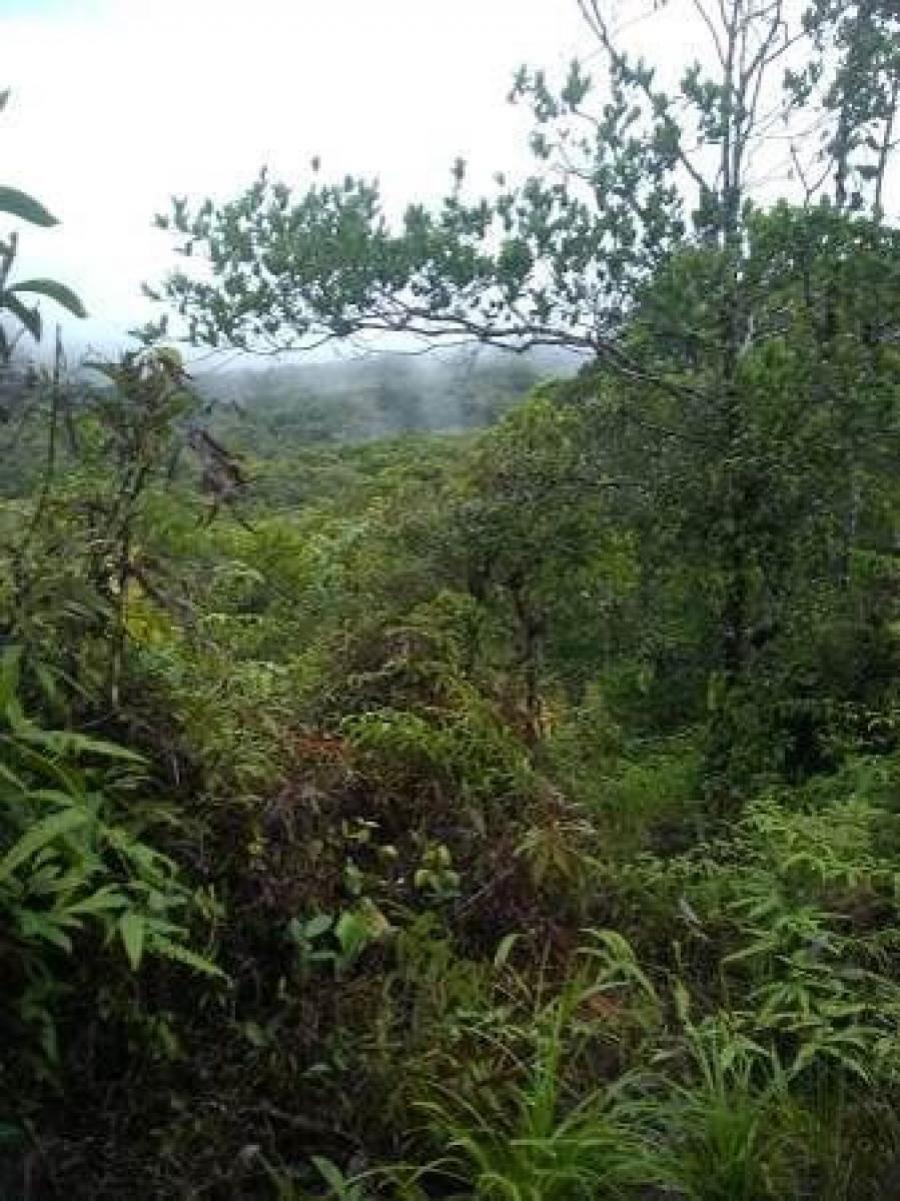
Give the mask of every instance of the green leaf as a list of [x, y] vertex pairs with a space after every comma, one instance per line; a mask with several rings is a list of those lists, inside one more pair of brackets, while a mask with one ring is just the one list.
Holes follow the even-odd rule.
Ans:
[[23, 780], [12, 771], [6, 764], [0, 763], [0, 779], [11, 785], [17, 792], [24, 793], [29, 790]]
[[335, 928], [335, 932], [343, 954], [348, 960], [352, 960], [363, 949], [370, 939], [370, 924], [365, 915], [357, 911], [349, 910], [342, 913]]
[[[33, 804], [38, 801], [48, 803], [58, 808], [67, 808], [73, 804], [73, 792], [55, 788], [29, 788], [28, 793], [28, 799]], [[77, 794], [79, 800], [85, 800], [84, 794]]]
[[38, 822], [17, 841], [0, 862], [0, 880], [9, 879], [18, 866], [46, 846], [85, 824], [90, 816], [81, 809], [72, 808], [53, 814]]
[[318, 914], [305, 923], [302, 929], [303, 935], [308, 939], [312, 940], [317, 938], [331, 929], [333, 920], [331, 916], [327, 914]]
[[35, 308], [29, 308], [8, 290], [0, 296], [0, 308], [5, 308], [16, 317], [31, 335], [36, 342], [40, 342], [42, 334], [42, 321], [39, 311]]
[[324, 1179], [335, 1196], [340, 1199], [344, 1199], [353, 1196], [353, 1189], [339, 1168], [329, 1159], [319, 1156], [312, 1156], [311, 1161]]
[[254, 1047], [258, 1049], [264, 1048], [269, 1044], [270, 1040], [266, 1033], [259, 1024], [251, 1020], [249, 1020], [243, 1023], [241, 1029], [248, 1042]]
[[123, 761], [138, 765], [146, 765], [146, 759], [139, 754], [116, 743], [66, 730], [43, 730], [29, 722], [17, 730], [17, 735], [22, 739], [32, 744], [46, 746], [59, 755], [94, 755], [105, 758]]
[[521, 933], [517, 932], [511, 932], [504, 937], [499, 944], [494, 956], [493, 964], [496, 969], [500, 969], [506, 964], [515, 945], [522, 937]]
[[131, 909], [121, 917], [119, 924], [119, 929], [132, 969], [136, 971], [139, 967], [143, 953], [145, 936], [146, 924], [143, 916]]
[[21, 670], [22, 646], [11, 646], [4, 649], [0, 657], [0, 710], [5, 710], [10, 702], [17, 699]]
[[161, 935], [153, 933], [149, 949], [154, 953], [179, 963], [205, 975], [224, 980], [228, 979], [225, 973], [211, 961], [179, 943]]
[[58, 220], [39, 202], [28, 194], [17, 189], [5, 186], [0, 186], [0, 212], [42, 227], [51, 227], [58, 224]]
[[70, 800], [83, 794], [83, 788], [79, 782], [78, 775], [63, 768], [49, 755], [36, 750], [25, 742], [23, 732], [32, 731], [34, 727], [26, 726], [18, 726], [16, 736], [0, 735], [0, 745], [23, 766], [45, 778], [50, 778], [59, 784], [63, 794]]
[[390, 923], [378, 907], [369, 899], [362, 899], [354, 909], [343, 911], [334, 928], [334, 933], [342, 950], [339, 965], [342, 969], [350, 966], [369, 945], [382, 940], [392, 929]]
[[128, 902], [125, 895], [114, 885], [105, 885], [89, 897], [67, 907], [66, 911], [67, 915], [96, 914], [123, 908]]
[[78, 318], [86, 318], [88, 314], [80, 298], [67, 286], [55, 280], [46, 278], [36, 278], [19, 282], [12, 286], [8, 291], [18, 293], [26, 293], [44, 296], [54, 301]]
[[21, 915], [19, 924], [22, 935], [30, 939], [42, 939], [68, 953], [72, 952], [72, 942], [62, 927], [62, 923], [51, 916], [40, 912], [30, 912], [26, 910]]

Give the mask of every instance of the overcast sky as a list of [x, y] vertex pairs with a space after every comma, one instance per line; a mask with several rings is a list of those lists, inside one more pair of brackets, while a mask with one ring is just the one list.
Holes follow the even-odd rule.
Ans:
[[525, 114], [504, 103], [512, 73], [521, 62], [563, 66], [584, 41], [574, 0], [206, 0], [0, 0], [1, 85], [13, 87], [14, 96], [0, 126], [4, 182], [29, 189], [63, 221], [52, 232], [26, 230], [20, 254], [29, 274], [50, 273], [77, 288], [94, 317], [82, 332], [101, 345], [148, 314], [138, 290], [142, 279], [158, 280], [167, 268], [168, 240], [150, 227], [154, 212], [166, 210], [171, 193], [227, 196], [250, 182], [263, 162], [288, 180], [301, 181], [312, 156], [321, 154], [324, 174], [353, 172], [380, 176], [389, 195], [398, 198], [441, 194], [453, 159], [464, 154], [483, 175], [524, 162]]
[[[13, 88], [12, 102], [0, 121], [4, 183], [27, 188], [63, 221], [53, 231], [25, 230], [21, 253], [28, 274], [50, 274], [76, 287], [92, 314], [91, 322], [70, 324], [66, 336], [109, 350], [126, 330], [154, 313], [140, 296], [140, 281], [158, 282], [173, 263], [168, 237], [152, 228], [153, 213], [168, 210], [170, 195], [230, 197], [251, 181], [264, 163], [288, 182], [303, 183], [312, 157], [321, 155], [325, 177], [350, 172], [380, 177], [387, 197], [395, 202], [441, 196], [454, 158], [466, 156], [476, 181], [526, 165], [527, 112], [504, 103], [513, 73], [521, 63], [563, 70], [575, 54], [589, 54], [594, 47], [571, 0], [0, 0], [0, 86]], [[676, 71], [679, 63], [708, 53], [702, 28], [690, 19], [692, 5], [685, 0], [666, 7], [663, 19], [636, 27], [650, 57]], [[617, 0], [619, 13], [632, 18], [652, 6], [652, 0]]]

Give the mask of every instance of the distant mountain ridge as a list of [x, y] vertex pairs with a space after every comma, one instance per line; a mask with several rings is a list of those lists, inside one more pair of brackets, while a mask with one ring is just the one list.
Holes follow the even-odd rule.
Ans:
[[480, 348], [422, 355], [379, 353], [345, 360], [237, 367], [221, 371], [193, 372], [196, 388], [212, 403], [214, 424], [235, 443], [260, 454], [275, 453], [286, 441], [299, 443], [354, 442], [418, 432], [456, 432], [490, 425], [543, 379], [573, 374], [580, 362], [575, 356], [549, 350], [518, 355]]

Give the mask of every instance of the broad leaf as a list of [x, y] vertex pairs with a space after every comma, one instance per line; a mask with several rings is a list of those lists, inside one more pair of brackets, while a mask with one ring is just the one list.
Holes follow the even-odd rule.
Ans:
[[0, 862], [0, 880], [8, 879], [16, 869], [20, 865], [43, 848], [86, 823], [89, 815], [79, 809], [71, 808], [61, 812], [53, 814], [35, 824], [15, 843]]
[[54, 753], [61, 755], [94, 755], [105, 758], [119, 760], [143, 766], [147, 761], [139, 754], [115, 743], [66, 730], [44, 730], [28, 722], [16, 731], [18, 738], [34, 745], [49, 747]]
[[306, 938], [311, 940], [319, 937], [331, 929], [333, 923], [333, 919], [330, 915], [324, 914], [318, 914], [309, 920], [302, 928], [302, 933]]
[[52, 279], [43, 278], [27, 279], [14, 285], [8, 290], [11, 292], [41, 295], [53, 300], [77, 318], [86, 318], [88, 314], [80, 298], [69, 288], [65, 285]]
[[23, 936], [28, 939], [42, 939], [68, 953], [72, 952], [72, 944], [71, 939], [54, 916], [38, 912], [31, 912], [26, 910], [19, 915], [19, 927]]
[[15, 316], [38, 343], [41, 339], [42, 331], [42, 321], [39, 311], [28, 307], [9, 291], [0, 296], [0, 309], [5, 308]]
[[98, 914], [121, 909], [128, 904], [128, 898], [114, 885], [104, 885], [90, 896], [67, 907], [66, 911], [67, 915]]
[[132, 910], [124, 914], [119, 923], [119, 928], [123, 943], [130, 963], [133, 970], [138, 970], [143, 954], [146, 925], [144, 917]]
[[58, 220], [38, 201], [26, 193], [14, 188], [6, 186], [0, 186], [0, 212], [42, 227], [51, 227], [58, 224]]

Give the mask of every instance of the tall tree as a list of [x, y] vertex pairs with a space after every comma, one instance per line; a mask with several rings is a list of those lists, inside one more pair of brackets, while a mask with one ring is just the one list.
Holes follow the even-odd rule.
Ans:
[[[584, 398], [603, 392], [602, 412], [635, 466], [676, 556], [693, 543], [711, 614], [709, 669], [729, 697], [737, 696], [784, 615], [791, 561], [817, 529], [815, 558], [834, 542], [808, 515], [825, 476], [807, 468], [828, 461], [842, 499], [827, 491], [853, 541], [861, 523], [862, 430], [894, 431], [896, 416], [875, 418], [899, 324], [891, 298], [897, 252], [884, 207], [897, 101], [899, 16], [895, 3], [765, 0], [655, 0], [643, 29], [676, 16], [693, 20], [708, 49], [667, 88], [663, 63], [648, 64], [606, 0], [578, 0], [594, 57], [605, 65], [603, 85], [577, 60], [557, 88], [541, 70], [520, 70], [511, 97], [530, 106], [536, 123], [530, 141], [539, 169], [516, 187], [499, 178], [492, 198], [468, 199], [463, 162], [456, 164], [452, 190], [436, 210], [413, 203], [395, 228], [384, 213], [377, 182], [312, 183], [298, 198], [264, 172], [245, 194], [225, 205], [179, 201], [160, 224], [180, 235], [182, 252], [205, 259], [205, 274], [175, 273], [161, 290], [195, 342], [255, 349], [303, 349], [358, 332], [408, 333], [438, 339], [466, 337], [519, 351], [540, 344], [583, 351], [588, 366], [579, 388]], [[775, 408], [758, 380], [776, 345], [794, 366], [779, 378]], [[718, 721], [718, 754], [725, 763], [738, 734], [732, 717]], [[826, 443], [838, 448], [837, 462], [821, 452]], [[844, 401], [862, 397], [855, 417]], [[776, 203], [783, 192], [795, 210]]]
[[[438, 338], [470, 337], [505, 346], [564, 345], [584, 350], [626, 373], [639, 370], [619, 345], [619, 335], [636, 308], [644, 283], [685, 239], [729, 251], [721, 285], [734, 276], [746, 210], [763, 147], [792, 145], [810, 197], [814, 191], [800, 157], [805, 149], [827, 157], [843, 180], [849, 145], [863, 153], [874, 141], [878, 160], [889, 155], [898, 19], [888, 4], [839, 5], [817, 0], [804, 12], [787, 0], [690, 0], [653, 4], [652, 21], [679, 7], [707, 34], [709, 54], [689, 65], [671, 90], [656, 82], [660, 70], [632, 52], [616, 32], [605, 0], [579, 0], [591, 41], [588, 53], [606, 63], [604, 87], [577, 61], [556, 89], [542, 71], [520, 70], [511, 97], [530, 104], [536, 122], [530, 143], [540, 169], [516, 187], [501, 178], [492, 198], [466, 199], [464, 162], [454, 165], [452, 190], [436, 209], [411, 203], [397, 228], [385, 215], [378, 183], [350, 177], [338, 183], [315, 182], [298, 196], [263, 172], [247, 192], [223, 206], [208, 200], [193, 208], [182, 198], [158, 223], [181, 234], [181, 250], [206, 261], [208, 273], [176, 272], [161, 292], [184, 318], [192, 341], [252, 349], [305, 348], [362, 331], [404, 332]], [[746, 329], [735, 302], [726, 306], [726, 357], [733, 358]], [[837, 126], [822, 145], [803, 133], [806, 126]]]

